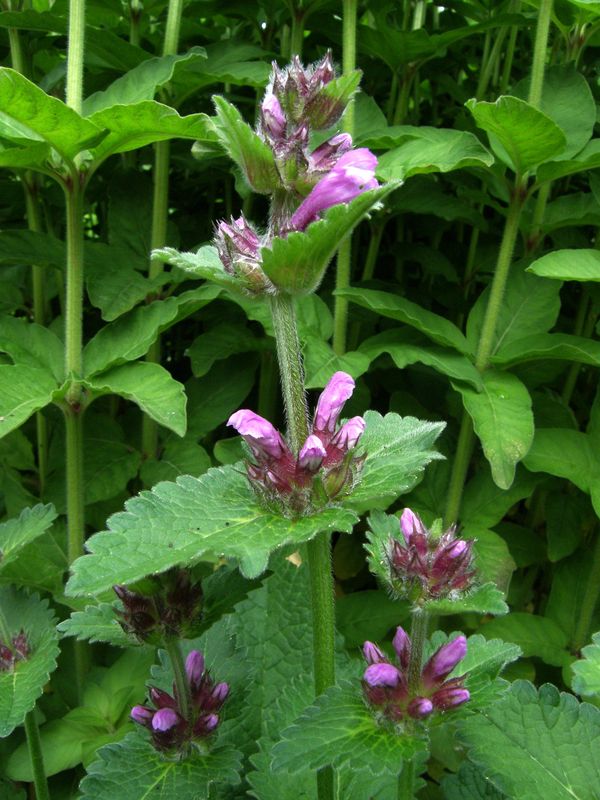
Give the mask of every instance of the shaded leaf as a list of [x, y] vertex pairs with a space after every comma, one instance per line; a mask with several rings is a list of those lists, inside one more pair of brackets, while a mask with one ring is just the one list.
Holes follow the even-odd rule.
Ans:
[[59, 624], [56, 629], [65, 637], [74, 636], [81, 640], [86, 640], [92, 642], [104, 642], [121, 647], [130, 647], [137, 642], [125, 633], [119, 623], [113, 606], [107, 603], [101, 603], [97, 605], [87, 605], [83, 611], [74, 611], [70, 617]]
[[39, 504], [31, 508], [27, 508], [22, 511], [19, 517], [0, 523], [0, 572], [8, 564], [17, 558], [23, 547], [33, 541], [47, 530], [56, 518], [56, 512], [53, 506]]
[[595, 633], [592, 637], [592, 643], [584, 647], [581, 652], [582, 658], [572, 664], [572, 669], [574, 674], [573, 683], [573, 690], [582, 695], [588, 696], [600, 694], [600, 633]]
[[553, 620], [537, 615], [514, 611], [506, 617], [499, 617], [486, 623], [480, 630], [488, 638], [499, 638], [516, 644], [521, 648], [524, 657], [538, 657], [547, 663], [554, 666], [561, 666], [570, 661], [570, 656], [567, 650], [568, 640], [566, 635]]

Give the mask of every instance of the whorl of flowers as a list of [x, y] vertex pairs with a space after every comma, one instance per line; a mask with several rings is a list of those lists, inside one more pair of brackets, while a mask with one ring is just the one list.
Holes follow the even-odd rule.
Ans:
[[321, 505], [350, 490], [356, 484], [363, 461], [354, 455], [354, 450], [364, 430], [365, 424], [362, 417], [353, 417], [338, 427], [338, 421], [343, 406], [353, 393], [355, 383], [351, 376], [343, 372], [336, 372], [319, 397], [309, 433], [298, 454], [294, 455], [280, 432], [267, 420], [247, 409], [238, 411], [230, 417], [227, 424], [236, 429], [250, 448], [253, 460], [246, 465], [248, 477], [253, 487], [266, 503], [292, 514], [300, 513], [312, 507]]

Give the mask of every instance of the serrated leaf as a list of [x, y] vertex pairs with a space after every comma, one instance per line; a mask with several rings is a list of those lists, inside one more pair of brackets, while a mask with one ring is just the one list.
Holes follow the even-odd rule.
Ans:
[[53, 614], [45, 600], [40, 600], [37, 595], [28, 596], [11, 587], [0, 587], [0, 602], [8, 629], [13, 636], [24, 630], [31, 650], [27, 659], [17, 662], [13, 669], [0, 672], [0, 737], [5, 737], [11, 734], [15, 727], [22, 723], [26, 715], [34, 706], [49, 678], [50, 673], [56, 668], [56, 659], [59, 652], [58, 641]]
[[561, 666], [570, 661], [570, 657], [567, 651], [568, 637], [553, 620], [549, 618], [523, 612], [511, 612], [509, 616], [497, 618], [488, 622], [481, 628], [481, 632], [488, 638], [499, 638], [517, 644], [523, 652], [524, 657], [538, 657], [547, 663], [554, 666]]
[[527, 271], [535, 274], [541, 277], [559, 280], [594, 281], [600, 281], [600, 254], [599, 250], [582, 248], [580, 249], [564, 249], [551, 252], [534, 261], [527, 267]]
[[57, 387], [57, 383], [49, 371], [22, 365], [0, 365], [0, 438], [17, 428], [35, 412], [49, 404]]
[[16, 559], [23, 547], [33, 541], [47, 530], [55, 519], [57, 515], [53, 506], [39, 504], [31, 508], [25, 508], [17, 518], [0, 523], [0, 572], [8, 564]]
[[501, 489], [509, 489], [514, 479], [516, 465], [529, 452], [534, 436], [534, 422], [531, 407], [531, 398], [525, 385], [515, 376], [509, 373], [488, 369], [482, 374], [483, 390], [478, 392], [463, 384], [454, 384], [455, 388], [461, 393], [464, 405], [473, 422], [474, 429], [481, 442], [486, 457], [490, 465], [494, 481]]
[[374, 774], [387, 773], [397, 775], [405, 761], [416, 758], [420, 760], [426, 756], [427, 750], [426, 740], [408, 732], [399, 735], [378, 726], [374, 715], [367, 707], [361, 695], [359, 682], [354, 686], [346, 683], [327, 689], [296, 721], [293, 725], [282, 732], [282, 739], [273, 749], [272, 770], [293, 773], [308, 769], [317, 769], [330, 765], [339, 769], [347, 766], [354, 770], [367, 770]]
[[385, 508], [399, 496], [415, 486], [428, 463], [443, 456], [430, 448], [445, 427], [444, 423], [423, 422], [411, 417], [401, 417], [393, 412], [382, 416], [377, 412], [369, 410], [364, 415], [366, 428], [357, 448], [357, 456], [366, 456], [359, 483], [350, 496], [344, 500], [344, 504], [360, 512], [377, 508]]
[[518, 174], [522, 175], [543, 163], [556, 157], [564, 151], [566, 144], [566, 137], [560, 128], [545, 114], [524, 101], [512, 96], [501, 96], [495, 103], [471, 100], [466, 104], [473, 115], [478, 126], [492, 135], [491, 142], [493, 148], [502, 159], [509, 166]]
[[181, 436], [186, 432], [186, 398], [182, 384], [172, 378], [169, 372], [160, 365], [149, 362], [136, 362], [115, 367], [86, 379], [84, 384], [98, 395], [110, 393], [120, 395], [136, 403], [143, 411], [160, 424]]
[[581, 695], [587, 696], [600, 695], [600, 631], [592, 636], [592, 644], [585, 646], [581, 652], [582, 658], [571, 665], [574, 675], [572, 686], [574, 691]]
[[320, 284], [326, 269], [330, 261], [343, 239], [350, 234], [363, 217], [389, 194], [401, 184], [391, 183], [364, 192], [349, 203], [343, 203], [333, 206], [327, 210], [321, 219], [309, 224], [304, 232], [292, 232], [285, 238], [275, 237], [268, 246], [261, 249], [262, 267], [265, 273], [278, 288], [293, 295], [303, 295], [313, 293]]
[[586, 704], [580, 705], [574, 697], [565, 693], [560, 694], [554, 686], [546, 684], [537, 691], [533, 684], [517, 680], [503, 698], [482, 713], [460, 721], [460, 733], [470, 750], [470, 757], [494, 786], [511, 798], [517, 797], [521, 800], [538, 800], [543, 797], [559, 800], [593, 800], [597, 795], [596, 789], [600, 782], [600, 756], [596, 745], [600, 734], [600, 711]]
[[218, 285], [236, 292], [240, 291], [239, 281], [233, 276], [226, 273], [215, 247], [211, 245], [204, 245], [195, 252], [179, 252], [173, 248], [167, 247], [152, 251], [152, 257], [164, 263], [168, 263], [199, 279], [210, 280]]
[[73, 595], [96, 594], [109, 589], [116, 583], [131, 583], [147, 575], [167, 570], [172, 566], [197, 562], [206, 554], [240, 559], [240, 566], [246, 577], [256, 577], [266, 568], [269, 552], [289, 543], [297, 544], [312, 539], [319, 531], [330, 530], [349, 532], [357, 518], [351, 510], [328, 508], [312, 516], [291, 520], [267, 511], [259, 506], [240, 465], [212, 469], [198, 479], [184, 475], [174, 483], [164, 482], [128, 501], [124, 511], [109, 518], [109, 530], [92, 536], [86, 543], [91, 554], [84, 556], [75, 563], [68, 589]]
[[457, 350], [467, 355], [471, 352], [463, 333], [450, 321], [402, 297], [385, 292], [360, 288], [349, 288], [336, 292], [341, 296], [348, 298], [349, 300], [380, 315], [400, 321], [415, 328], [437, 343]]
[[60, 339], [50, 330], [38, 324], [29, 322], [23, 318], [19, 318], [3, 315], [0, 319], [0, 351], [8, 353], [16, 365], [25, 365], [50, 372], [58, 383], [64, 379], [64, 346]]
[[486, 583], [454, 599], [431, 600], [424, 605], [431, 614], [439, 615], [463, 613], [471, 613], [501, 615], [508, 613], [509, 609], [504, 599], [504, 595], [494, 583]]
[[97, 605], [87, 605], [83, 611], [74, 611], [70, 617], [59, 624], [56, 629], [65, 637], [74, 636], [81, 640], [86, 640], [92, 642], [105, 642], [118, 647], [130, 647], [138, 642], [125, 633], [119, 623], [113, 606], [107, 603], [101, 603]]
[[446, 776], [442, 782], [443, 796], [448, 800], [505, 800], [505, 795], [496, 789], [477, 767], [468, 761], [464, 761], [457, 774]]

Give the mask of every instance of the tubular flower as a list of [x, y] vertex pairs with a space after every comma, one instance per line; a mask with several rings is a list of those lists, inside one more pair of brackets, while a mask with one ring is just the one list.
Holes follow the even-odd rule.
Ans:
[[474, 576], [472, 548], [474, 542], [455, 538], [456, 526], [450, 526], [438, 539], [425, 527], [419, 516], [407, 508], [401, 516], [400, 525], [403, 537], [403, 543], [394, 538], [390, 538], [387, 548], [387, 556], [390, 573], [390, 582], [394, 590], [417, 601], [445, 597], [468, 590], [472, 584]]
[[175, 683], [173, 685], [173, 695], [154, 687], [150, 688], [150, 698], [154, 708], [141, 705], [134, 706], [131, 712], [131, 718], [151, 732], [152, 741], [156, 749], [164, 752], [175, 751], [182, 753], [189, 749], [193, 741], [207, 737], [215, 730], [219, 722], [218, 712], [228, 696], [229, 688], [226, 683], [214, 683], [205, 669], [204, 656], [198, 651], [191, 651], [186, 660], [186, 676], [190, 690], [191, 706], [189, 717], [185, 716]]
[[377, 646], [369, 641], [364, 643], [363, 652], [367, 665], [362, 682], [363, 691], [366, 701], [374, 709], [380, 721], [396, 724], [408, 718], [419, 720], [425, 719], [435, 711], [443, 712], [461, 705], [469, 700], [469, 691], [462, 686], [464, 676], [446, 680], [447, 676], [451, 673], [466, 654], [467, 645], [465, 636], [459, 636], [439, 648], [423, 667], [420, 684], [413, 690], [409, 690], [408, 673], [411, 645], [410, 638], [402, 628], [398, 627], [393, 642], [397, 664], [392, 664]]
[[261, 242], [257, 233], [242, 215], [236, 219], [231, 218], [230, 222], [221, 221], [216, 227], [214, 239], [214, 243], [221, 261], [226, 272], [238, 278], [242, 287], [251, 293], [270, 293], [275, 289], [261, 268], [260, 252]]
[[354, 456], [353, 452], [364, 430], [365, 423], [361, 417], [354, 417], [338, 428], [338, 422], [342, 407], [354, 390], [354, 381], [347, 373], [337, 372], [332, 377], [319, 397], [311, 429], [297, 456], [293, 454], [285, 439], [269, 422], [250, 410], [243, 409], [233, 414], [227, 422], [243, 437], [250, 449], [254, 461], [247, 463], [248, 478], [263, 501], [293, 514], [301, 513], [311, 507], [322, 505], [352, 488], [358, 478], [363, 460]]

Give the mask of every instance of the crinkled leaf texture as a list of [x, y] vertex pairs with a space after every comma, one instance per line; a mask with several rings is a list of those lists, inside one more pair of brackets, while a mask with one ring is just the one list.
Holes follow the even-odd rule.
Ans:
[[387, 773], [398, 774], [405, 760], [425, 758], [427, 753], [426, 739], [416, 734], [406, 733], [399, 735], [380, 727], [362, 698], [359, 684], [342, 683], [327, 690], [300, 716], [292, 726], [283, 731], [282, 740], [273, 749], [274, 758], [272, 766], [275, 771], [294, 773], [307, 769], [317, 769], [330, 765], [340, 768], [348, 766], [355, 770], [368, 770], [374, 774]]
[[75, 636], [81, 640], [87, 640], [91, 642], [104, 642], [121, 647], [129, 647], [137, 643], [134, 638], [127, 635], [120, 626], [115, 613], [115, 607], [107, 603], [101, 603], [97, 606], [89, 605], [82, 611], [74, 611], [70, 617], [59, 624], [56, 629], [64, 636]]
[[203, 800], [209, 797], [211, 786], [217, 784], [233, 785], [239, 783], [238, 773], [241, 766], [241, 753], [230, 748], [216, 748], [207, 754], [196, 753], [184, 761], [168, 760], [159, 754], [140, 732], [134, 732], [118, 743], [105, 746], [98, 753], [99, 758], [89, 766], [88, 774], [81, 783], [82, 800], [146, 800], [151, 797], [155, 800]]
[[502, 699], [479, 714], [463, 720], [458, 730], [470, 750], [469, 756], [496, 788], [510, 797], [522, 800], [538, 800], [545, 797], [554, 800], [596, 800], [600, 783], [600, 710], [585, 703], [581, 704], [571, 694], [561, 693], [552, 685], [545, 684], [538, 690], [527, 681], [516, 681]]
[[56, 659], [59, 652], [58, 641], [53, 614], [45, 600], [40, 600], [37, 595], [28, 596], [11, 587], [1, 587], [0, 592], [0, 605], [5, 616], [9, 631], [13, 636], [23, 630], [27, 637], [31, 653], [28, 658], [17, 663], [14, 669], [0, 673], [0, 737], [5, 737], [11, 734], [15, 727], [21, 724], [41, 694], [50, 674], [56, 667]]
[[464, 761], [457, 774], [446, 777], [442, 783], [444, 797], [448, 800], [504, 800], [505, 795], [497, 790], [472, 763]]
[[54, 506], [50, 504], [46, 505], [39, 504], [31, 508], [24, 508], [18, 518], [11, 519], [0, 524], [0, 572], [8, 564], [17, 558], [23, 548], [47, 530], [51, 525], [57, 516]]
[[572, 668], [575, 676], [572, 683], [574, 691], [581, 695], [600, 695], [600, 632], [593, 634], [592, 640], [592, 644], [588, 645], [582, 649], [583, 658], [572, 664]]
[[242, 572], [248, 577], [257, 577], [266, 568], [270, 552], [287, 544], [298, 544], [312, 538], [322, 530], [349, 532], [358, 518], [352, 510], [338, 508], [327, 508], [317, 514], [292, 520], [268, 511], [259, 505], [240, 466], [227, 466], [210, 470], [199, 478], [183, 475], [175, 482], [164, 482], [128, 501], [123, 512], [113, 515], [109, 520], [109, 530], [95, 535], [86, 543], [90, 552], [76, 561], [68, 589], [74, 595], [97, 594], [110, 589], [116, 583], [131, 583], [149, 574], [162, 572], [176, 565], [195, 563], [207, 554], [239, 559]]

